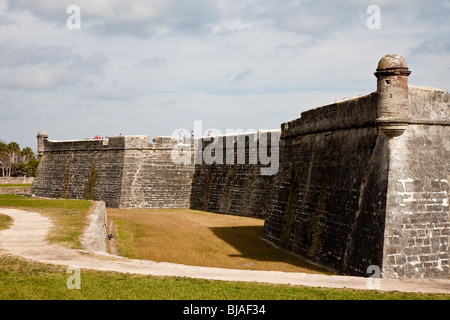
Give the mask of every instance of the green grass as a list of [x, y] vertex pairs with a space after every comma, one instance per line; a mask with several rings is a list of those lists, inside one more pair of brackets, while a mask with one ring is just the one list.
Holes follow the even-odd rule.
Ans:
[[2, 214], [0, 214], [0, 230], [6, 229], [10, 227], [12, 225], [13, 221], [14, 220], [10, 217]]
[[18, 209], [29, 210], [38, 212], [52, 220], [54, 225], [48, 236], [48, 240], [52, 243], [56, 243], [71, 248], [81, 248], [79, 240], [87, 224], [87, 218], [92, 202], [83, 200], [67, 200], [45, 199], [36, 198], [13, 195], [0, 195], [0, 207], [13, 207]]
[[0, 188], [29, 188], [33, 185], [31, 184], [0, 184]]
[[185, 209], [175, 210], [131, 210], [107, 209], [108, 221], [114, 223], [115, 244], [120, 255], [130, 258], [190, 265], [235, 269], [331, 274], [328, 270], [316, 266], [287, 251], [276, 248], [261, 238], [263, 231], [264, 221], [260, 219]]
[[174, 277], [158, 277], [86, 270], [81, 270], [80, 277], [81, 289], [69, 290], [67, 286], [67, 280], [70, 275], [65, 267], [46, 265], [0, 254], [0, 300], [7, 300], [406, 300], [450, 300], [450, 295], [393, 292], [389, 293], [344, 289], [334, 289], [297, 286], [261, 284], [242, 282], [235, 282], [204, 280]]

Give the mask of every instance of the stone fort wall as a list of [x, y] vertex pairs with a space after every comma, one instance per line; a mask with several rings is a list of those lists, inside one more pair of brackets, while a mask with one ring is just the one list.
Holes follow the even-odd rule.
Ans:
[[[208, 163], [203, 158], [196, 162], [189, 207], [193, 209], [228, 214], [246, 216], [265, 219], [272, 191], [275, 174], [278, 170], [279, 152], [279, 141], [280, 131], [269, 131], [214, 137], [202, 140], [197, 153], [197, 158], [206, 156], [209, 148], [215, 144], [214, 152], [220, 155], [220, 160]], [[227, 159], [227, 142], [231, 156]], [[268, 159], [261, 162], [261, 157]]]
[[75, 199], [104, 200], [110, 207], [118, 206], [120, 199], [124, 152], [124, 139], [112, 139], [108, 141], [104, 140], [76, 141], [59, 141], [45, 140], [45, 151], [41, 159], [31, 191], [34, 195], [52, 198]]
[[[377, 108], [379, 99], [378, 93], [342, 100], [302, 113], [300, 118], [281, 125], [281, 132], [271, 132], [281, 136], [278, 147], [279, 167], [276, 175], [260, 175], [261, 163], [249, 164], [249, 139], [258, 141], [255, 154], [259, 154], [259, 139], [251, 134], [246, 135], [246, 163], [242, 165], [232, 163], [196, 164], [191, 196], [191, 208], [227, 214], [237, 214], [265, 219], [264, 238], [282, 247], [347, 274], [365, 275], [370, 265], [380, 266], [384, 277], [436, 277], [447, 278], [449, 274], [449, 247], [450, 225], [449, 201], [450, 147], [450, 94], [438, 89], [409, 86], [406, 99], [408, 113], [402, 118], [382, 118]], [[202, 152], [213, 142], [203, 142]], [[215, 137], [225, 145], [226, 136]]]
[[280, 170], [274, 180], [273, 191], [264, 230], [264, 237], [280, 246], [347, 274], [365, 274], [369, 265], [382, 265], [384, 218], [388, 180], [388, 141], [379, 131], [376, 124], [376, 112], [377, 94], [368, 95], [338, 102], [303, 113], [299, 119], [283, 124], [282, 129], [280, 149]]
[[169, 137], [157, 137], [155, 142], [150, 142], [148, 136], [120, 136], [99, 140], [61, 141], [45, 140], [45, 147], [31, 192], [33, 195], [54, 198], [104, 200], [107, 207], [120, 208], [188, 208], [193, 171], [191, 166], [173, 164], [171, 154], [175, 141]]
[[407, 128], [401, 136], [390, 141], [389, 158], [388, 189], [386, 197], [386, 204], [383, 261], [383, 270], [386, 276], [393, 277], [437, 277], [448, 278], [450, 274], [449, 262], [450, 252], [449, 240], [450, 236], [449, 184], [450, 178], [450, 96], [447, 92], [430, 88], [410, 87], [409, 98], [409, 123]]
[[[45, 140], [45, 150], [32, 190], [37, 196], [103, 199], [109, 207], [134, 208], [189, 208], [227, 214], [243, 215], [265, 219], [264, 238], [282, 247], [347, 274], [366, 275], [368, 266], [375, 265], [381, 269], [383, 277], [426, 277], [447, 278], [450, 272], [449, 261], [450, 214], [449, 207], [450, 149], [450, 94], [439, 89], [408, 86], [407, 78], [410, 73], [402, 57], [389, 55], [380, 60], [377, 72], [377, 91], [367, 95], [342, 100], [301, 113], [300, 118], [281, 124], [281, 130], [199, 139], [184, 149], [188, 154], [186, 163], [175, 164], [171, 155], [178, 142], [162, 137], [154, 144], [146, 137], [113, 137], [107, 141], [55, 142]], [[275, 162], [267, 164], [264, 155], [269, 155], [278, 160], [275, 171], [262, 173]], [[208, 154], [214, 161], [205, 161]]]

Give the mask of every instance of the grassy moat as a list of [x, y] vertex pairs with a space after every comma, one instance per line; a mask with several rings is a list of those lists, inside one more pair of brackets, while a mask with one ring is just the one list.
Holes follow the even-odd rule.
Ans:
[[[87, 270], [81, 270], [81, 290], [69, 290], [67, 286], [68, 275], [66, 266], [57, 266], [35, 262], [12, 256], [6, 252], [0, 250], [0, 299], [5, 300], [187, 300], [412, 300], [417, 299], [450, 300], [450, 295], [392, 292], [383, 292], [371, 290], [334, 289], [284, 285], [277, 285], [192, 279], [175, 277], [159, 277]], [[282, 270], [296, 272], [325, 272], [311, 266], [301, 259], [269, 245], [260, 238], [263, 222], [257, 219], [215, 214], [189, 210], [130, 210], [108, 210], [108, 218], [113, 220], [117, 235], [115, 240], [120, 254], [135, 258], [157, 260], [188, 264], [264, 270]], [[72, 248], [80, 248], [79, 239], [86, 225], [91, 202], [74, 200], [54, 200], [5, 195], [0, 195], [0, 207], [17, 208], [38, 212], [52, 219], [55, 226], [49, 235], [49, 242]], [[11, 218], [0, 214], [0, 229], [8, 229], [13, 223]]]

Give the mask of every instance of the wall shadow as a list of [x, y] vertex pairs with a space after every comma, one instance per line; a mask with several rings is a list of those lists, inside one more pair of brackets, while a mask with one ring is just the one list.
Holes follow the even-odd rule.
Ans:
[[274, 246], [261, 238], [264, 226], [237, 226], [235, 227], [210, 227], [209, 229], [219, 238], [235, 248], [240, 253], [229, 255], [231, 257], [244, 258], [262, 262], [284, 263], [301, 268], [309, 269], [309, 272], [317, 272], [331, 274], [330, 270], [312, 263], [305, 258], [283, 249]]

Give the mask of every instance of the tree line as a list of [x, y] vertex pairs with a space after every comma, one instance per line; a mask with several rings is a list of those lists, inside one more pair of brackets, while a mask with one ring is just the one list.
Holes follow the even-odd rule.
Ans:
[[31, 177], [35, 176], [36, 172], [39, 162], [36, 155], [30, 147], [26, 147], [21, 149], [18, 143], [14, 142], [7, 143], [1, 140], [0, 141], [0, 165], [1, 169], [0, 173], [0, 177], [11, 177], [26, 176]]

